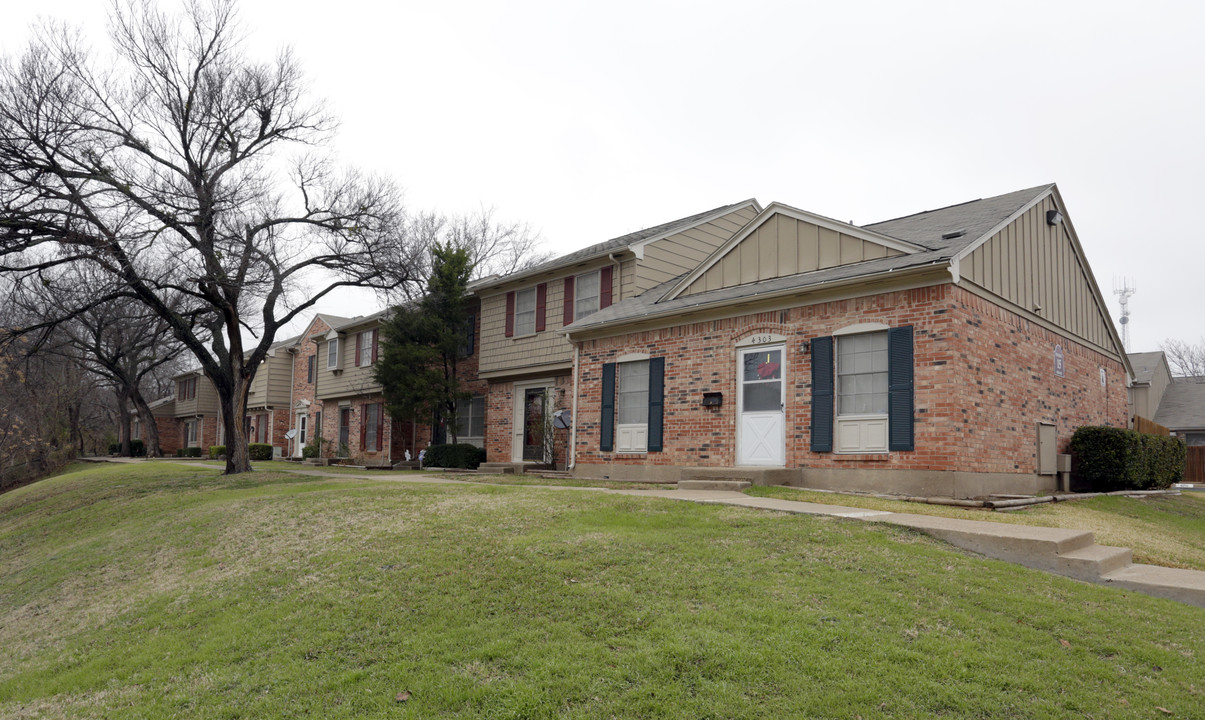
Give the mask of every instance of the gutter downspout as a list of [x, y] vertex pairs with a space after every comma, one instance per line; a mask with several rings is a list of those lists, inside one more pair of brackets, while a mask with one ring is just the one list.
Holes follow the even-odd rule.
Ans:
[[[290, 387], [290, 399], [288, 407], [288, 411], [293, 421], [296, 422], [296, 414], [294, 406], [294, 384], [296, 360], [297, 353], [292, 347], [288, 350], [291, 356]], [[297, 446], [296, 457], [301, 457], [300, 435], [298, 426], [297, 431], [294, 437], [294, 442]], [[307, 425], [308, 423], [308, 409], [307, 411]]]
[[[576, 462], [576, 437], [579, 375], [580, 347], [577, 343], [573, 343], [574, 347], [573, 380], [573, 395], [571, 411], [570, 444], [567, 462], [567, 471], [573, 472]], [[564, 333], [566, 340], [571, 342], [568, 333]]]

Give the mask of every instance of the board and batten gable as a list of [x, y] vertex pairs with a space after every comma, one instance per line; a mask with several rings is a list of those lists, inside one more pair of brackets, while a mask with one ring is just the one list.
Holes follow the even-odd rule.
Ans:
[[744, 227], [757, 215], [757, 208], [751, 203], [717, 218], [649, 243], [643, 247], [643, 257], [637, 260], [634, 294], [639, 294], [692, 270], [707, 260], [710, 255]]
[[1026, 314], [1032, 313], [1091, 345], [1112, 355], [1119, 355], [1111, 321], [1096, 289], [1086, 262], [1077, 248], [1066, 220], [1053, 225], [1047, 222], [1047, 212], [1060, 210], [1052, 194], [1043, 198], [960, 260], [958, 267], [962, 282], [998, 301], [1003, 300]]
[[708, 269], [687, 286], [680, 295], [684, 296], [880, 258], [905, 254], [903, 250], [854, 236], [780, 213], [772, 213], [736, 245], [730, 248]]
[[379, 332], [379, 322], [375, 321], [361, 325], [340, 327], [337, 332], [339, 343], [338, 353], [339, 361], [339, 368], [335, 370], [329, 369], [327, 362], [330, 339], [326, 339], [318, 343], [317, 366], [316, 399], [321, 400], [380, 394], [383, 388], [375, 379], [374, 374], [375, 364], [356, 366], [356, 336], [362, 332], [375, 329]]

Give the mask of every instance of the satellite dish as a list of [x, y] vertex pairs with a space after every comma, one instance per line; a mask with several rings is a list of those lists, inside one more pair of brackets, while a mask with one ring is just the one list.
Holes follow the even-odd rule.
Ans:
[[289, 429], [285, 434], [285, 438], [290, 440], [294, 438], [297, 434], [297, 429]]
[[553, 424], [556, 429], [568, 429], [571, 425], [571, 411], [567, 410], [557, 410], [553, 416]]

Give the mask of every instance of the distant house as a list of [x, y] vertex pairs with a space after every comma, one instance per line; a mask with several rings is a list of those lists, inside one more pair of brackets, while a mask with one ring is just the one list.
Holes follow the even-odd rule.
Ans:
[[1167, 428], [1175, 435], [1183, 438], [1190, 447], [1205, 446], [1205, 377], [1174, 377], [1164, 353], [1157, 351], [1129, 354], [1135, 375], [1130, 394], [1133, 415], [1151, 420]]
[[[777, 481], [812, 487], [962, 496], [1054, 490], [1055, 452], [1065, 452], [1073, 430], [1085, 424], [1127, 425], [1128, 361], [1057, 187], [1047, 185], [859, 227], [775, 202], [761, 210], [682, 272], [624, 295], [621, 300], [561, 329], [575, 345], [574, 430], [570, 462], [579, 476], [678, 479], [699, 471], [760, 470]], [[490, 451], [506, 458], [505, 431]]]

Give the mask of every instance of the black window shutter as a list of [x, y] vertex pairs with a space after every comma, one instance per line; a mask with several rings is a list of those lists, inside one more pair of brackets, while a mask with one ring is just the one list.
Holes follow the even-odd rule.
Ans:
[[889, 451], [914, 451], [914, 363], [913, 330], [911, 326], [888, 329], [888, 391]]
[[812, 387], [811, 416], [811, 452], [831, 452], [833, 447], [834, 403], [834, 377], [833, 337], [818, 337], [811, 340], [811, 365]]
[[665, 357], [650, 358], [649, 365], [649, 401], [647, 439], [647, 452], [660, 452], [663, 448], [663, 416], [664, 394], [664, 377]]
[[600, 451], [612, 451], [614, 444], [615, 394], [616, 363], [608, 363], [603, 365], [600, 443]]

